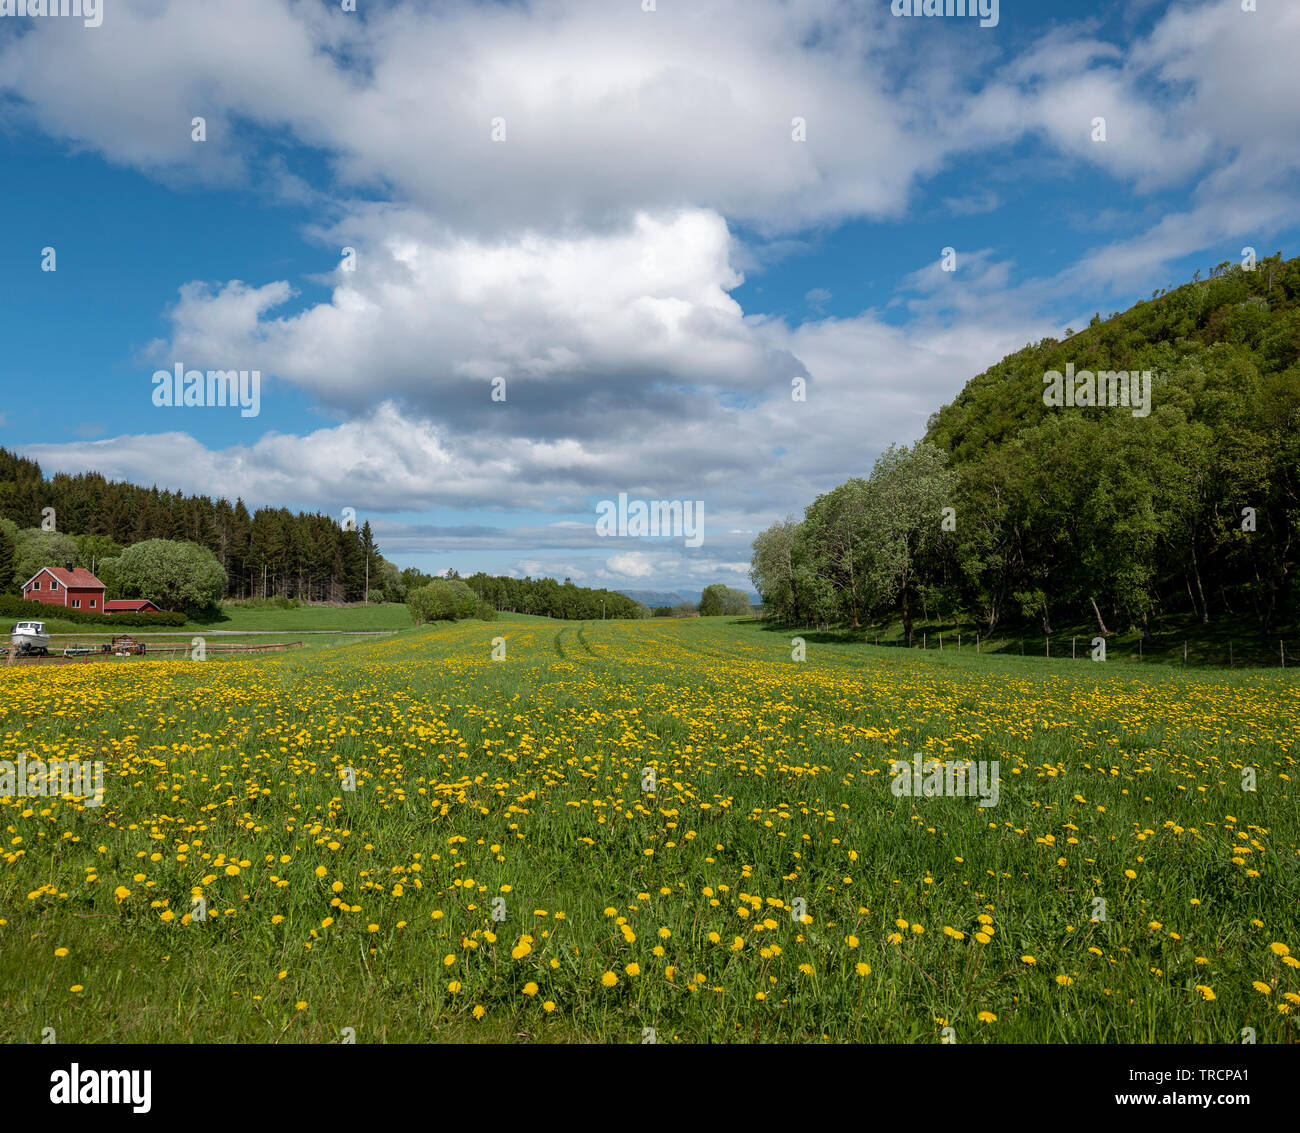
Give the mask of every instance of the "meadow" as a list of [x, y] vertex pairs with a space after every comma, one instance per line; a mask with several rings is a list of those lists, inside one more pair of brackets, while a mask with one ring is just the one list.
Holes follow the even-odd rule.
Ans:
[[[0, 796], [0, 1040], [75, 1042], [691, 1041], [1047, 1043], [1295, 1041], [1300, 999], [1300, 817], [1295, 786], [1300, 735], [1300, 683], [1290, 671], [1196, 670], [888, 649], [807, 638], [805, 661], [792, 660], [791, 635], [731, 619], [569, 623], [506, 615], [500, 622], [444, 624], [305, 653], [197, 662], [140, 659], [81, 666], [0, 669], [0, 758], [104, 760], [103, 805], [66, 798]], [[1000, 763], [997, 806], [962, 797], [898, 797], [890, 790], [892, 762], [915, 754]]]
[[[206, 615], [193, 616], [182, 626], [157, 629], [115, 624], [110, 616], [101, 623], [78, 623], [58, 618], [58, 607], [51, 606], [41, 617], [49, 633], [68, 639], [103, 639], [114, 634], [124, 634], [159, 642], [200, 635], [216, 640], [253, 640], [253, 636], [273, 635], [268, 640], [299, 640], [305, 634], [379, 632], [410, 628], [413, 623], [407, 606], [396, 603], [353, 604], [341, 606], [307, 605], [285, 609], [270, 605], [226, 603], [218, 610]], [[0, 619], [0, 631], [6, 639], [19, 618]]]

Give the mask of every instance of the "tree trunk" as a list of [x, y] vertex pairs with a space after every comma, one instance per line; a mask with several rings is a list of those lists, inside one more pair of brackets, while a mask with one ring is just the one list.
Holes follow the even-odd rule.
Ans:
[[1184, 574], [1185, 586], [1189, 600], [1193, 607], [1193, 611], [1199, 616], [1200, 611], [1197, 606], [1196, 598], [1192, 591], [1190, 580], [1185, 570]]
[[1197, 589], [1200, 599], [1202, 618], [1202, 624], [1208, 625], [1209, 620], [1208, 615], [1208, 606], [1206, 602], [1199, 572], [1199, 565], [1196, 553], [1194, 536], [1191, 543], [1192, 560]]
[[1110, 636], [1110, 632], [1105, 625], [1101, 614], [1094, 597], [1090, 596], [1089, 600], [1091, 604], [1098, 623], [1100, 632], [1104, 638]]

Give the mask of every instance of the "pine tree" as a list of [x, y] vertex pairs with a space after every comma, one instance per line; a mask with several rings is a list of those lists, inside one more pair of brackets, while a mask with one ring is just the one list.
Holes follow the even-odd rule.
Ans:
[[4, 530], [0, 528], [0, 594], [16, 594], [18, 590], [18, 582], [14, 577], [15, 565], [15, 548], [13, 542]]

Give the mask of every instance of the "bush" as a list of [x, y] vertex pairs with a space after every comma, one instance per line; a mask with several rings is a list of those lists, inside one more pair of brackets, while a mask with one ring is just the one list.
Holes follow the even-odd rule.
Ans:
[[704, 589], [698, 608], [701, 616], [738, 615], [751, 613], [751, 600], [746, 593], [719, 583], [710, 585]]
[[98, 625], [107, 630], [118, 626], [141, 627], [156, 627], [181, 626], [187, 621], [186, 614], [173, 612], [149, 613], [126, 613], [105, 614], [95, 611], [79, 610], [38, 602], [31, 602], [8, 596], [0, 596], [0, 616], [26, 620], [46, 621], [59, 620], [81, 624]]
[[122, 597], [145, 597], [166, 609], [205, 610], [217, 607], [227, 585], [226, 572], [211, 552], [195, 543], [158, 539], [151, 539], [129, 546], [116, 561], [114, 572], [116, 586]]
[[436, 579], [407, 593], [407, 604], [417, 625], [428, 621], [455, 620], [476, 617], [481, 600], [462, 580]]

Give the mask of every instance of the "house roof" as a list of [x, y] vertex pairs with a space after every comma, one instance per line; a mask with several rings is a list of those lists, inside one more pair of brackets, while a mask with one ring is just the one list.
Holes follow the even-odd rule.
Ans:
[[153, 606], [158, 608], [151, 600], [143, 599], [128, 599], [126, 600], [113, 600], [104, 602], [104, 609], [108, 611], [121, 610], [119, 611], [139, 610], [146, 606]]
[[83, 568], [76, 568], [70, 571], [61, 567], [45, 567], [22, 584], [25, 589], [35, 578], [44, 573], [49, 573], [63, 586], [74, 589], [105, 589], [105, 585], [95, 576], [90, 571]]

